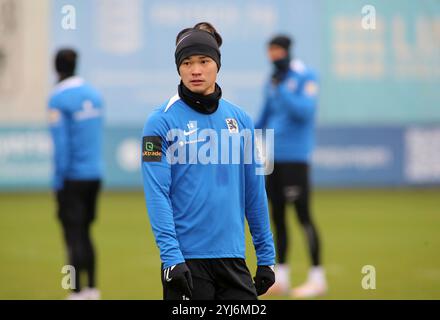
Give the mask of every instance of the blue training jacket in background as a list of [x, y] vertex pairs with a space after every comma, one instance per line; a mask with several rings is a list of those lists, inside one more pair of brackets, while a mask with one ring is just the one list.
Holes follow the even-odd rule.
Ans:
[[[176, 95], [165, 104], [153, 111], [147, 120], [143, 130], [142, 153], [142, 169], [145, 197], [149, 217], [164, 268], [183, 262], [187, 259], [206, 258], [245, 258], [245, 216], [248, 222], [256, 251], [258, 265], [273, 265], [275, 256], [274, 246], [269, 223], [268, 207], [263, 175], [255, 174], [259, 165], [254, 159], [250, 164], [214, 163], [201, 163], [195, 154], [190, 152], [191, 148], [203, 154], [211, 154], [205, 150], [215, 139], [214, 132], [220, 140], [221, 130], [235, 134], [240, 130], [248, 128], [253, 133], [253, 122], [243, 110], [220, 98], [218, 110], [211, 114], [203, 114], [194, 110]], [[176, 163], [167, 160], [167, 151], [168, 147], [172, 154], [186, 150], [185, 161]], [[253, 134], [249, 139], [242, 138], [238, 147], [242, 153], [249, 144], [255, 147]], [[166, 136], [173, 130], [179, 130], [179, 134], [169, 141]], [[206, 135], [204, 129], [210, 129], [211, 135]], [[219, 147], [218, 160], [222, 152]]]
[[63, 188], [63, 183], [65, 179], [78, 180], [86, 180], [101, 179], [103, 167], [102, 160], [102, 138], [103, 116], [103, 104], [101, 96], [94, 88], [87, 84], [80, 77], [70, 77], [57, 84], [52, 93], [49, 100], [49, 121], [54, 150], [54, 177], [53, 186], [55, 190], [59, 190]]
[[309, 162], [313, 150], [315, 141], [314, 134], [315, 117], [317, 106], [318, 80], [315, 72], [306, 68], [304, 64], [299, 60], [295, 60], [292, 65], [286, 77], [279, 85], [275, 86], [269, 81], [265, 88], [265, 100], [261, 114], [254, 127], [261, 129], [265, 128], [274, 130], [274, 162]]

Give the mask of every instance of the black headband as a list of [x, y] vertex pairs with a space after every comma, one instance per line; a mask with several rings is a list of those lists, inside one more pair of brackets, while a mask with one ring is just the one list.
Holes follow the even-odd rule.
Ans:
[[196, 29], [192, 29], [182, 35], [178, 41], [175, 52], [175, 62], [178, 70], [183, 60], [193, 55], [204, 55], [212, 58], [216, 63], [219, 70], [221, 65], [220, 61], [221, 57], [219, 48], [215, 38], [212, 34], [206, 31]]

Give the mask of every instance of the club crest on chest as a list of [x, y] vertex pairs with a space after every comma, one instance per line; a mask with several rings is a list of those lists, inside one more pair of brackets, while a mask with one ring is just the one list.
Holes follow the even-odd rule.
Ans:
[[238, 125], [237, 121], [233, 118], [227, 118], [225, 119], [227, 127], [230, 133], [238, 133], [239, 131]]

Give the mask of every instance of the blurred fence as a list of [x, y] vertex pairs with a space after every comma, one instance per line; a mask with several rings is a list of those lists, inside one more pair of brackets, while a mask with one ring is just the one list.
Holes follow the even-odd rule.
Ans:
[[[440, 126], [350, 127], [341, 127], [320, 127], [317, 132], [318, 146], [314, 154], [313, 165], [313, 180], [317, 185], [330, 187], [365, 186], [431, 185], [440, 184]], [[17, 129], [0, 130], [0, 190], [43, 188], [49, 187], [51, 167], [51, 145], [49, 136], [45, 128], [15, 128]], [[129, 127], [112, 127], [105, 130], [104, 157], [106, 165], [105, 172], [105, 186], [112, 188], [132, 188], [141, 187], [140, 160], [140, 143], [141, 130]]]

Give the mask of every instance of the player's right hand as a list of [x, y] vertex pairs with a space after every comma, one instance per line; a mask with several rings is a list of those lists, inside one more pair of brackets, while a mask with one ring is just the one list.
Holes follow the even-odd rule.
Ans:
[[172, 287], [174, 290], [178, 290], [184, 295], [191, 298], [192, 294], [193, 285], [191, 273], [189, 269], [185, 263], [180, 263], [164, 269], [162, 270], [163, 274], [163, 283], [168, 286]]

